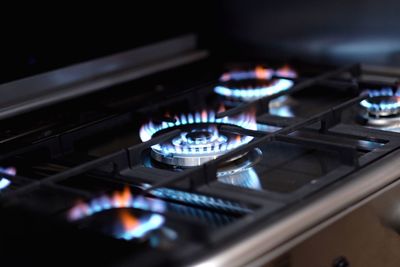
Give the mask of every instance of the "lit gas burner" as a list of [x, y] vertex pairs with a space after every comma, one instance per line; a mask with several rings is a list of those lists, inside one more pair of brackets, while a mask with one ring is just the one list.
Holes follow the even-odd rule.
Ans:
[[[77, 221], [94, 215], [95, 214], [104, 212], [108, 210], [117, 209], [118, 211], [118, 218], [113, 235], [114, 237], [127, 240], [136, 239], [140, 239], [144, 237], [152, 231], [156, 230], [162, 227], [165, 221], [164, 215], [157, 214], [164, 212], [166, 208], [165, 203], [161, 200], [149, 198], [141, 196], [133, 197], [128, 187], [120, 192], [114, 192], [114, 194], [110, 196], [106, 195], [90, 200], [92, 201], [79, 203], [69, 210], [67, 216], [70, 221]], [[129, 208], [133, 208], [144, 212], [142, 213], [130, 211]]]
[[181, 129], [180, 135], [170, 139], [163, 143], [152, 146], [151, 154], [154, 159], [165, 164], [174, 166], [187, 167], [198, 166], [223, 154], [251, 141], [254, 137], [219, 130], [218, 126], [225, 124], [235, 125], [243, 128], [257, 130], [257, 125], [253, 113], [242, 114], [234, 118], [225, 117], [223, 118], [215, 118], [215, 111], [204, 111], [191, 114], [191, 113], [173, 117], [176, 122], [165, 122], [158, 124], [150, 122], [141, 127], [140, 133], [141, 141], [148, 141], [155, 135], [167, 129], [169, 130], [178, 128]]
[[165, 204], [163, 201], [156, 199], [148, 198], [141, 196], [133, 197], [128, 186], [121, 192], [114, 192], [114, 194], [110, 196], [104, 195], [100, 197], [93, 199], [89, 202], [82, 202], [75, 205], [68, 213], [68, 220], [73, 221], [79, 220], [83, 218], [91, 216], [96, 213], [111, 209], [122, 208], [133, 208], [160, 213], [165, 211]]
[[[16, 175], [16, 169], [14, 167], [10, 167], [6, 168], [0, 167], [0, 174], [2, 173], [14, 176]], [[4, 189], [10, 185], [11, 183], [12, 182], [8, 179], [4, 177], [0, 177], [0, 191]]]
[[394, 90], [391, 88], [385, 88], [378, 90], [367, 90], [362, 93], [370, 96], [359, 103], [362, 109], [362, 117], [366, 120], [368, 125], [377, 127], [390, 128], [398, 128], [400, 125], [400, 90]]
[[[297, 74], [287, 66], [276, 70], [267, 68], [261, 66], [257, 66], [254, 70], [231, 71], [223, 74], [220, 78], [221, 85], [215, 87], [214, 90], [217, 94], [230, 98], [242, 101], [252, 101], [259, 98], [275, 94], [288, 89], [293, 86], [293, 80], [282, 78], [280, 77], [293, 78], [297, 77]], [[273, 76], [278, 76], [281, 78], [276, 78]]]
[[369, 98], [365, 99], [366, 100], [361, 101], [360, 105], [366, 109], [371, 116], [378, 117], [385, 117], [393, 115], [396, 115], [400, 113], [400, 92], [396, 91], [395, 93], [391, 88], [386, 88], [379, 90], [369, 90], [365, 93], [369, 95]]

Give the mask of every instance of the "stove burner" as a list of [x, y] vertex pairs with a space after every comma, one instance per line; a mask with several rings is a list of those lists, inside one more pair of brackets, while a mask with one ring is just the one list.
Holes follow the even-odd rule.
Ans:
[[231, 124], [245, 128], [256, 130], [257, 126], [254, 115], [249, 113], [240, 115], [234, 118], [225, 117], [216, 119], [214, 111], [204, 111], [193, 114], [185, 114], [175, 117], [175, 122], [164, 122], [160, 124], [155, 124], [151, 122], [141, 127], [140, 134], [142, 141], [150, 140], [152, 136], [163, 130], [178, 127], [182, 130], [181, 134], [160, 144], [152, 146], [151, 154], [154, 159], [162, 163], [169, 165], [184, 167], [190, 167], [200, 165], [242, 145], [250, 142], [253, 137], [218, 130], [218, 126], [224, 124]]
[[367, 124], [378, 127], [384, 127], [395, 128], [399, 127], [400, 119], [400, 90], [394, 90], [391, 88], [385, 88], [378, 90], [368, 90], [363, 92], [363, 94], [367, 94], [370, 97], [359, 102], [363, 112], [362, 114], [363, 118], [367, 120]]
[[[77, 221], [108, 210], [114, 209], [118, 209], [118, 217], [115, 229], [113, 232], [113, 236], [119, 239], [129, 240], [136, 239], [141, 239], [148, 236], [147, 235], [151, 232], [162, 227], [165, 221], [165, 217], [157, 213], [163, 213], [166, 209], [166, 205], [164, 201], [157, 199], [148, 198], [141, 196], [133, 197], [128, 186], [122, 192], [115, 192], [110, 196], [105, 195], [95, 198], [88, 202], [79, 203], [69, 210], [67, 216], [70, 221]], [[136, 210], [129, 210], [129, 208], [134, 208], [142, 212], [133, 212]]]
[[[10, 167], [6, 168], [0, 167], [0, 174], [2, 173], [14, 176], [16, 175], [16, 169], [14, 167]], [[11, 183], [12, 182], [8, 179], [4, 177], [0, 177], [0, 191], [4, 189], [10, 185]]]
[[370, 97], [360, 102], [360, 105], [366, 109], [370, 115], [377, 117], [384, 117], [399, 114], [400, 112], [400, 92], [395, 92], [390, 88], [386, 88], [379, 90], [370, 90], [366, 92]]
[[[292, 78], [298, 77], [296, 73], [288, 67], [286, 66], [277, 70], [261, 67], [263, 66], [257, 66], [254, 70], [240, 71], [233, 71], [223, 74], [219, 80], [224, 84], [215, 87], [214, 90], [217, 94], [227, 97], [243, 101], [252, 101], [259, 98], [275, 94], [289, 89], [293, 85], [293, 81], [283, 78], [273, 78], [276, 76]], [[258, 82], [252, 86], [252, 82]], [[236, 84], [234, 83], [241, 82], [241, 84]], [[242, 82], [246, 82], [245, 86]]]
[[111, 209], [122, 208], [132, 208], [155, 212], [161, 213], [165, 211], [165, 204], [163, 201], [156, 199], [148, 198], [141, 196], [133, 197], [128, 186], [121, 192], [116, 192], [111, 196], [104, 195], [100, 197], [93, 199], [89, 202], [83, 202], [76, 204], [73, 208], [69, 210], [68, 215], [68, 219], [71, 221], [76, 221], [100, 212]]

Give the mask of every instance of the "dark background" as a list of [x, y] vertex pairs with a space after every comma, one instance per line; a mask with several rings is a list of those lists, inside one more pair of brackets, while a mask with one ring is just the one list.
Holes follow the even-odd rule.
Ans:
[[1, 46], [0, 57], [2, 69], [0, 81], [3, 82], [140, 46], [148, 43], [191, 32], [199, 33], [202, 47], [210, 48], [215, 56], [228, 57], [298, 59], [317, 63], [322, 61], [339, 64], [359, 61], [380, 64], [400, 65], [400, 1], [392, 0], [375, 1], [371, 0], [347, 0], [325, 1], [314, 0], [300, 1], [293, 0], [281, 1], [252, 1], [227, 0], [223, 1], [148, 1], [144, 3], [132, 2], [125, 6], [110, 2], [107, 6], [100, 7], [100, 3], [89, 7], [56, 5], [51, 7], [32, 8], [24, 6], [10, 14], [4, 8], [1, 24]]

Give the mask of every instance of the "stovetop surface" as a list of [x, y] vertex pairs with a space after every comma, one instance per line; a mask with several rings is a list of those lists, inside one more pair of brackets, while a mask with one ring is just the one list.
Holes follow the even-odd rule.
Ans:
[[[1, 139], [0, 165], [4, 174], [0, 197], [2, 205], [1, 236], [1, 250], [8, 255], [14, 255], [18, 251], [25, 251], [27, 258], [15, 259], [19, 263], [45, 261], [37, 252], [61, 258], [71, 263], [78, 261], [114, 266], [132, 263], [146, 265], [185, 264], [231, 242], [240, 242], [241, 238], [272, 222], [285, 219], [283, 213], [299, 208], [299, 201], [304, 205], [310, 197], [327, 192], [333, 183], [346, 183], [346, 177], [398, 148], [400, 144], [400, 137], [396, 132], [367, 125], [360, 102], [373, 96], [364, 94], [366, 89], [397, 88], [395, 84], [365, 81], [360, 78], [362, 71], [358, 65], [337, 69], [310, 71], [300, 66], [292, 66], [298, 77], [286, 77], [294, 85], [269, 96], [245, 101], [215, 94], [214, 87], [225, 83], [217, 78], [223, 73], [223, 68], [203, 63], [181, 69], [177, 69], [44, 109], [6, 121]], [[219, 156], [190, 167], [173, 165], [161, 159], [181, 155], [192, 158], [202, 153], [200, 149], [189, 152], [174, 150], [158, 159], [154, 157], [156, 145], [176, 141], [178, 135], [187, 142], [211, 151], [223, 146], [204, 148], [203, 138], [219, 138], [222, 143], [229, 134], [241, 137], [243, 144], [236, 146], [235, 141]], [[140, 128], [150, 120], [163, 129], [146, 141], [139, 134]], [[250, 110], [255, 124], [238, 121], [218, 121], [217, 114], [227, 114], [231, 119]], [[134, 94], [133, 89], [149, 87], [149, 91], [140, 95]], [[207, 120], [211, 126], [197, 128]], [[41, 246], [35, 248], [35, 240], [39, 239]], [[189, 74], [180, 81], [176, 81], [182, 74]], [[203, 109], [215, 112], [202, 115]], [[243, 135], [252, 137], [244, 142]], [[184, 128], [182, 114], [186, 114]], [[188, 114], [194, 114], [191, 123]]]

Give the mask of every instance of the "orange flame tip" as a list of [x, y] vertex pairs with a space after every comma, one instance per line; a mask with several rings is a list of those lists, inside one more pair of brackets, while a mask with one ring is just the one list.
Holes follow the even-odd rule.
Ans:
[[120, 219], [125, 230], [128, 231], [133, 229], [139, 225], [139, 220], [136, 218], [126, 210], [121, 210], [119, 214]]

